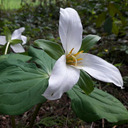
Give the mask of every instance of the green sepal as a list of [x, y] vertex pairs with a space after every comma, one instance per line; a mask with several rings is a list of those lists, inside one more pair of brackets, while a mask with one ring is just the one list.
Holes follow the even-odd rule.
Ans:
[[125, 123], [128, 122], [128, 112], [127, 110], [121, 102], [117, 99], [111, 95], [103, 91], [96, 88], [94, 90], [91, 94], [87, 95], [80, 89], [78, 85], [77, 85], [72, 88], [72, 89], [67, 92], [68, 95], [71, 100], [71, 105], [73, 110], [79, 118], [87, 122], [92, 122], [101, 119], [105, 119], [109, 122], [117, 124]]
[[34, 41], [34, 45], [37, 47], [42, 49], [49, 55], [54, 59], [56, 60], [60, 58], [64, 53], [64, 52], [61, 46], [58, 44], [51, 41], [42, 39], [37, 39], [39, 40]]
[[80, 50], [80, 51], [83, 50], [84, 52], [88, 52], [88, 51], [102, 38], [96, 35], [87, 35], [84, 39], [83, 37], [82, 44]]

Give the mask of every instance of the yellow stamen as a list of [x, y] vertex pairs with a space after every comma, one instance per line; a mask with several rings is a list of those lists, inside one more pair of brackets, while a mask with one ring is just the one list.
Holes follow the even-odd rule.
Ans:
[[85, 51], [81, 51], [75, 54], [72, 53], [74, 49], [73, 47], [70, 52], [66, 55], [66, 62], [68, 65], [72, 65], [77, 66], [77, 64], [79, 64], [83, 63], [78, 61], [83, 60], [83, 58], [78, 58], [78, 54], [79, 55]]
[[76, 56], [84, 52], [83, 50], [79, 52], [75, 54], [73, 55]]
[[73, 47], [69, 53], [70, 54], [72, 54], [72, 52], [74, 49]]
[[65, 62], [69, 63], [73, 63], [75, 61], [71, 60], [68, 60]]
[[79, 58], [79, 59], [76, 60], [78, 61], [83, 60], [83, 58]]
[[76, 67], [77, 64], [77, 60], [75, 56], [73, 54], [72, 57], [74, 60], [73, 64], [74, 62]]

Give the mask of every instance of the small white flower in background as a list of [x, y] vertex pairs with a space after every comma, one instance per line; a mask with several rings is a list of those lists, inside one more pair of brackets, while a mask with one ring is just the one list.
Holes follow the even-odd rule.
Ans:
[[82, 33], [83, 29], [82, 26], [81, 21], [78, 14], [74, 9], [70, 8], [62, 9], [61, 7], [60, 11], [59, 28], [59, 33], [63, 48], [64, 48], [65, 52], [65, 54], [60, 57], [56, 62], [53, 68], [53, 70], [49, 79], [49, 83], [48, 87], [44, 93], [43, 96], [50, 100], [60, 99], [62, 95], [65, 91], [66, 92], [72, 88], [78, 81], [80, 76], [80, 69], [82, 69], [95, 78], [102, 81], [107, 82], [113, 83], [118, 86], [122, 88], [123, 88], [123, 81], [121, 75], [119, 71], [116, 67], [102, 59], [94, 55], [87, 53], [83, 53], [83, 51], [78, 52], [81, 46], [82, 40]]
[[[27, 40], [27, 37], [22, 35], [21, 36], [22, 32], [26, 29], [24, 27], [20, 27], [22, 28], [17, 29], [13, 32], [11, 36], [11, 40], [18, 39], [22, 40], [22, 42], [23, 40], [22, 45], [19, 43], [18, 44], [10, 45], [10, 46], [15, 53], [20, 53], [25, 52], [24, 48], [21, 46], [23, 45], [26, 44]], [[0, 36], [0, 45], [5, 45], [7, 43], [6, 38], [5, 36]]]

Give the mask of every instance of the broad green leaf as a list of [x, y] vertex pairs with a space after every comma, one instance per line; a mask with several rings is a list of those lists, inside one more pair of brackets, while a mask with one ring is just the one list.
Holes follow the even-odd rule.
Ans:
[[83, 52], [87, 52], [101, 39], [102, 38], [96, 35], [87, 35], [82, 41], [82, 45], [80, 51], [83, 50], [85, 51]]
[[96, 26], [99, 27], [102, 25], [105, 20], [106, 14], [106, 12], [103, 12], [99, 15], [98, 16], [96, 20]]
[[96, 88], [94, 90], [90, 95], [85, 95], [85, 94], [77, 85], [73, 87], [72, 90], [68, 91], [68, 95], [71, 100], [71, 105], [73, 110], [79, 118], [83, 120], [88, 122], [92, 122], [103, 118], [110, 122], [115, 123], [119, 122], [121, 123], [128, 122], [128, 112], [127, 110], [120, 101], [111, 95], [103, 91]]
[[24, 62], [29, 61], [32, 57], [26, 55], [20, 54], [16, 54], [13, 53], [9, 54], [0, 56], [0, 61], [3, 59], [10, 59], [10, 61], [14, 59], [24, 61]]
[[107, 32], [109, 35], [112, 31], [112, 22], [113, 22], [111, 17], [109, 17], [105, 20], [104, 27], [103, 25], [105, 32]]
[[77, 83], [82, 90], [87, 94], [89, 94], [93, 91], [94, 87], [93, 82], [91, 78], [85, 71], [81, 70], [80, 73], [80, 77], [78, 83]]
[[22, 43], [23, 41], [19, 39], [14, 39], [10, 41], [10, 44], [14, 45], [15, 44]]
[[34, 45], [37, 47], [42, 49], [49, 55], [54, 59], [56, 60], [61, 57], [64, 53], [64, 52], [61, 46], [58, 44], [51, 41], [42, 39], [39, 39], [35, 41]]
[[45, 90], [47, 88], [48, 80], [48, 76], [43, 70], [37, 69], [35, 65], [31, 64], [26, 64], [22, 62], [13, 60], [13, 63], [8, 62], [8, 60], [3, 60], [5, 61], [0, 62], [0, 113], [5, 114], [12, 115], [16, 115], [21, 114], [28, 110], [35, 105], [39, 103], [42, 103], [46, 101], [46, 99], [42, 96], [41, 95]]
[[47, 56], [47, 52], [46, 54], [42, 49], [38, 49], [31, 47], [30, 48], [28, 53], [31, 57], [32, 55], [32, 61], [33, 61], [41, 67], [39, 68], [42, 68], [46, 73], [50, 75], [53, 67], [55, 63], [55, 60], [53, 59], [48, 55]]
[[[0, 60], [0, 113], [5, 114], [12, 115], [16, 115], [21, 114], [28, 110], [36, 104], [45, 102], [46, 100], [42, 95], [43, 93], [46, 89], [48, 84], [49, 72], [47, 72], [51, 70], [52, 66], [53, 59], [46, 54], [43, 50], [39, 50], [40, 52], [36, 51], [36, 49], [32, 48], [31, 49], [31, 54], [32, 52], [35, 56], [40, 54], [41, 55], [37, 58], [35, 57], [36, 62], [39, 62], [39, 64], [44, 64], [42, 69], [41, 68], [37, 68], [35, 64], [31, 63], [26, 63], [19, 60], [12, 59], [14, 60], [12, 61], [9, 59], [4, 59]], [[42, 56], [44, 56], [43, 61], [38, 59], [38, 58]]]

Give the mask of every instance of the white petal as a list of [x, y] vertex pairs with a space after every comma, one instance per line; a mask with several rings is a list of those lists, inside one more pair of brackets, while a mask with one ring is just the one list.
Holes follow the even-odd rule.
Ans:
[[13, 50], [15, 53], [20, 53], [25, 52], [25, 51], [21, 44], [16, 44], [14, 45], [10, 45], [10, 46]]
[[69, 53], [70, 52], [72, 48], [74, 48], [73, 53], [77, 53], [79, 50], [81, 46], [82, 40], [82, 34], [83, 30], [80, 18], [78, 14], [74, 9], [70, 8], [62, 9], [61, 7], [60, 12], [59, 27], [59, 33], [63, 47], [66, 53]]
[[16, 39], [21, 39], [21, 36], [22, 32], [26, 29], [23, 27], [20, 28], [15, 30], [12, 34], [11, 40]]
[[23, 41], [22, 45], [26, 44], [27, 41], [27, 37], [22, 35], [21, 36], [21, 40]]
[[4, 36], [0, 36], [0, 45], [5, 45], [6, 43], [6, 37]]
[[53, 70], [49, 80], [49, 84], [47, 89], [46, 90], [43, 95], [44, 96], [48, 99], [51, 100], [53, 100], [61, 98], [62, 94], [65, 92], [66, 92], [72, 88], [77, 82], [79, 78], [80, 74], [80, 70], [70, 66], [66, 65], [66, 59], [65, 55], [62, 55], [56, 62], [53, 68]]
[[84, 70], [88, 73], [93, 77], [99, 80], [106, 82], [114, 83], [116, 85], [122, 88], [123, 88], [123, 82], [122, 77], [119, 71], [115, 66], [100, 58], [94, 55], [89, 54], [85, 53], [82, 54], [78, 57], [83, 58], [82, 62], [81, 60], [82, 64], [78, 65], [82, 67], [78, 67]]

